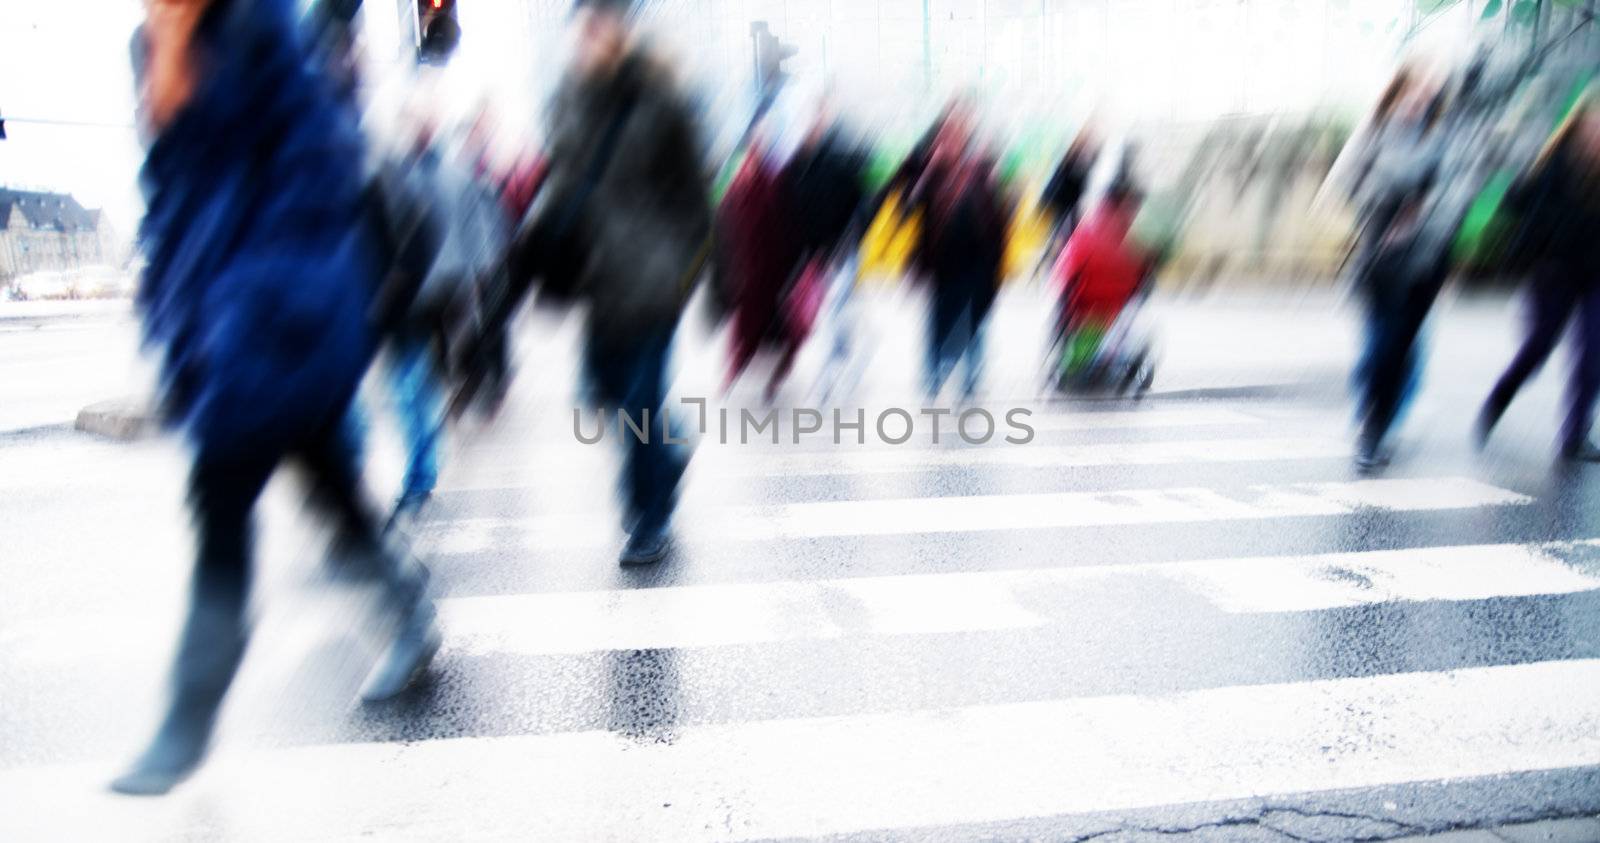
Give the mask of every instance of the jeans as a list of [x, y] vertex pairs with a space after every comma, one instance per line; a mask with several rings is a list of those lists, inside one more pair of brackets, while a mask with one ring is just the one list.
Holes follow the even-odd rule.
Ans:
[[406, 441], [408, 460], [403, 482], [402, 499], [431, 493], [436, 485], [439, 468], [438, 442], [442, 426], [442, 392], [428, 343], [421, 339], [401, 339], [396, 342], [389, 371], [403, 435]]
[[679, 440], [677, 423], [668, 426], [669, 416], [664, 413], [673, 327], [625, 340], [601, 340], [591, 336], [587, 344], [585, 365], [592, 402], [600, 408], [623, 412], [644, 429], [645, 436], [637, 436], [624, 426], [618, 431], [624, 450], [624, 465], [620, 484], [625, 520], [634, 534], [648, 535], [665, 530], [675, 507], [677, 488], [689, 460], [683, 446], [666, 442], [667, 435]]
[[1362, 430], [1362, 441], [1374, 448], [1384, 439], [1397, 417], [1409, 383], [1414, 381], [1420, 368], [1415, 356], [1417, 343], [1421, 330], [1441, 287], [1441, 277], [1438, 284], [1431, 279], [1408, 284], [1397, 282], [1376, 284], [1368, 291], [1367, 314], [1370, 343], [1364, 366], [1360, 402], [1365, 414]]

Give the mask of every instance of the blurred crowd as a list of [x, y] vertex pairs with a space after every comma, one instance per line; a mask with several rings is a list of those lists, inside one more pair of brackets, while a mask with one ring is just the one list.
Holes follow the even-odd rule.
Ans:
[[[328, 563], [340, 574], [380, 586], [390, 646], [362, 691], [373, 701], [400, 694], [440, 647], [425, 569], [394, 530], [425, 506], [440, 472], [441, 435], [463, 413], [493, 414], [514, 382], [509, 325], [528, 300], [581, 314], [585, 398], [640, 421], [644, 434], [622, 438], [623, 564], [652, 564], [668, 554], [676, 495], [690, 457], [666, 414], [670, 352], [686, 309], [699, 290], [727, 331], [725, 390], [756, 366], [772, 402], [808, 339], [824, 336], [823, 395], [846, 393], [857, 373], [854, 337], [871, 329], [855, 300], [863, 237], [888, 208], [914, 222], [907, 276], [927, 292], [924, 393], [934, 404], [957, 372], [960, 402], [980, 395], [987, 321], [1011, 266], [1020, 206], [1037, 206], [1050, 223], [1038, 267], [1057, 303], [1051, 346], [1042, 351], [1051, 389], [1140, 393], [1155, 377], [1147, 324], [1137, 316], [1176, 240], [1172, 226], [1152, 235], [1137, 149], [1083, 126], [1035, 195], [1026, 195], [983, 128], [976, 94], [953, 97], [902, 163], [879, 177], [870, 151], [843, 122], [826, 90], [761, 107], [729, 160], [710, 160], [691, 99], [633, 26], [629, 0], [577, 0], [573, 59], [544, 113], [543, 142], [508, 157], [491, 151], [496, 116], [481, 106], [466, 121], [442, 119], [444, 91], [419, 82], [392, 131], [363, 128], [369, 94], [360, 67], [359, 1], [323, 1], [302, 17], [291, 0], [146, 0], [147, 18], [131, 44], [147, 158], [142, 175], [148, 210], [138, 243], [148, 262], [138, 293], [147, 342], [161, 354], [164, 415], [194, 446], [189, 491], [199, 539], [192, 600], [179, 645], [169, 709], [148, 748], [113, 786], [124, 793], [164, 793], [198, 767], [248, 639], [253, 508], [272, 473], [286, 461], [308, 470], [312, 499], [336, 532]], [[1529, 339], [1487, 397], [1478, 429], [1482, 438], [1574, 319], [1579, 347], [1559, 453], [1587, 460], [1592, 406], [1600, 386], [1600, 246], [1600, 110], [1580, 85], [1524, 156], [1488, 157], [1523, 69], [1504, 75], [1485, 54], [1462, 68], [1403, 67], [1328, 174], [1328, 190], [1349, 197], [1361, 218], [1346, 272], [1365, 307], [1367, 335], [1356, 374], [1361, 468], [1382, 469], [1389, 431], [1419, 379], [1422, 327], [1496, 173], [1508, 174], [1491, 200], [1500, 228], [1467, 239], [1493, 239], [1502, 264], [1529, 279]], [[391, 506], [369, 500], [360, 481], [367, 421], [353, 399], [376, 362], [409, 452], [401, 494]], [[445, 64], [453, 43], [424, 41], [420, 60]]]

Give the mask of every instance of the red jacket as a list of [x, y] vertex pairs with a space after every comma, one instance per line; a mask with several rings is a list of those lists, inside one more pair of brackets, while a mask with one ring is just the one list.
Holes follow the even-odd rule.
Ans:
[[1135, 294], [1144, 275], [1146, 261], [1140, 249], [1127, 238], [1134, 215], [1132, 209], [1101, 204], [1075, 229], [1053, 270], [1053, 279], [1066, 296], [1073, 312], [1083, 315], [1115, 316]]

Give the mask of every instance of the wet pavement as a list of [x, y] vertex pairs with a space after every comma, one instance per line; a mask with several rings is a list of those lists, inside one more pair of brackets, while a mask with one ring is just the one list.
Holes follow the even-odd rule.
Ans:
[[[1344, 378], [1357, 330], [1332, 298], [1237, 297], [1160, 303], [1161, 370], [1145, 400], [1064, 399], [1039, 390], [1040, 300], [1018, 289], [1001, 304], [981, 406], [998, 417], [1023, 408], [1037, 433], [1029, 444], [911, 441], [833, 444], [827, 430], [775, 445], [701, 442], [685, 489], [673, 555], [650, 569], [620, 569], [612, 448], [577, 444], [572, 431], [574, 325], [538, 313], [519, 332], [521, 376], [500, 419], [454, 435], [439, 492], [409, 533], [438, 586], [445, 645], [429, 675], [402, 699], [376, 707], [352, 702], [374, 644], [359, 632], [368, 595], [326, 583], [320, 540], [291, 472], [280, 473], [263, 505], [258, 627], [209, 767], [169, 798], [147, 802], [111, 796], [103, 785], [148, 733], [176, 626], [190, 552], [179, 444], [163, 438], [117, 443], [70, 430], [79, 406], [144, 388], [131, 322], [112, 310], [74, 319], [0, 320], [0, 730], [0, 839], [850, 839], [1343, 840], [1472, 833], [1597, 840], [1579, 819], [1600, 811], [1600, 469], [1556, 469], [1551, 457], [1563, 357], [1515, 405], [1484, 454], [1467, 444], [1475, 404], [1515, 340], [1516, 313], [1504, 299], [1452, 300], [1430, 330], [1434, 357], [1390, 471], [1369, 480], [1351, 470]], [[866, 295], [857, 389], [825, 405], [808, 386], [827, 343], [812, 348], [779, 407], [916, 410], [916, 303]], [[758, 377], [724, 401], [715, 398], [719, 352], [692, 322], [683, 338], [675, 394], [760, 413]], [[399, 479], [398, 448], [375, 384], [369, 484], [388, 497]]]

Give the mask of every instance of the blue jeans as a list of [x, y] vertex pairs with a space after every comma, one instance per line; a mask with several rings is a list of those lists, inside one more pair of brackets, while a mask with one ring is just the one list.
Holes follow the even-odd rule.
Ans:
[[[591, 337], [587, 344], [585, 366], [592, 402], [602, 409], [624, 412], [644, 429], [645, 436], [637, 436], [624, 426], [619, 432], [625, 456], [620, 484], [626, 522], [635, 535], [648, 535], [665, 530], [675, 507], [677, 488], [689, 460], [683, 445], [668, 444], [666, 436], [681, 439], [676, 422], [669, 427], [663, 411], [666, 400], [667, 374], [673, 331], [671, 327], [624, 341], [602, 341]], [[609, 416], [610, 427], [616, 431], [617, 417]]]
[[389, 373], [402, 431], [406, 444], [408, 460], [403, 482], [402, 499], [430, 493], [436, 485], [439, 468], [438, 441], [442, 426], [442, 401], [441, 389], [428, 344], [424, 341], [407, 341], [396, 342], [389, 368]]

